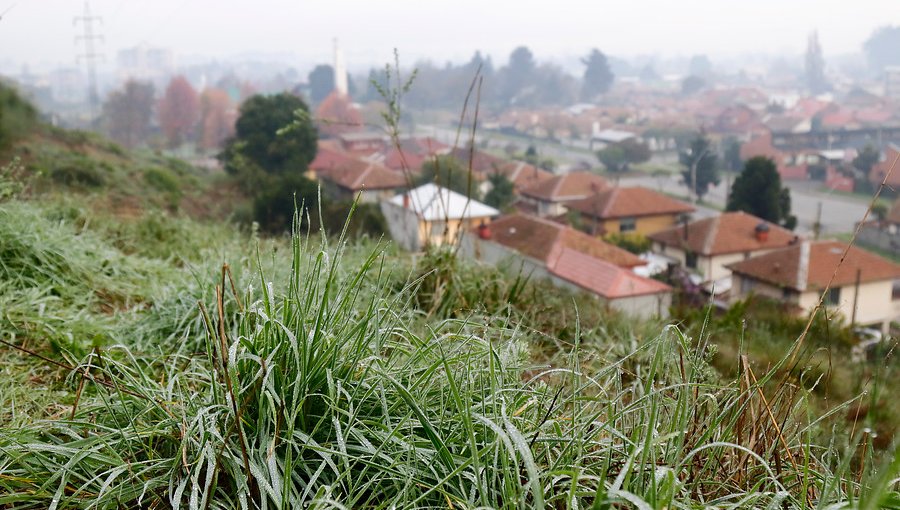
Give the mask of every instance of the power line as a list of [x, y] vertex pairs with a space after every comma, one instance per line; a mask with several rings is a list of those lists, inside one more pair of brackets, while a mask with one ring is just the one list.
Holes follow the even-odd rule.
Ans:
[[102, 18], [91, 14], [89, 3], [85, 1], [84, 10], [84, 15], [73, 17], [73, 26], [77, 26], [81, 22], [83, 29], [83, 34], [75, 37], [75, 44], [84, 43], [84, 52], [78, 55], [76, 59], [77, 64], [84, 60], [86, 66], [88, 77], [88, 85], [89, 91], [88, 96], [91, 113], [92, 118], [96, 116], [97, 108], [99, 101], [96, 78], [96, 62], [103, 59], [103, 55], [99, 53], [95, 50], [95, 41], [104, 41], [103, 36], [95, 33], [94, 27], [94, 23], [98, 23], [102, 24]]

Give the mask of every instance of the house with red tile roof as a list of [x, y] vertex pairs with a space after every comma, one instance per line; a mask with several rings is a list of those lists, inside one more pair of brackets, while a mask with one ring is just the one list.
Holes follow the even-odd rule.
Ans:
[[[869, 326], [876, 326], [886, 333], [891, 322], [900, 319], [900, 265], [857, 247], [836, 241], [803, 241], [791, 246], [728, 265], [733, 274], [731, 300], [741, 300], [752, 294], [761, 295], [782, 301], [798, 314], [806, 314], [813, 311], [824, 292], [823, 305], [829, 315], [839, 312], [848, 323]], [[830, 280], [831, 285], [826, 292]]]
[[539, 216], [558, 216], [566, 213], [568, 204], [577, 201], [582, 200], [595, 194], [611, 188], [607, 180], [592, 172], [578, 171], [554, 176], [534, 183], [520, 190], [520, 199]]
[[324, 140], [320, 140], [316, 155], [312, 162], [309, 163], [307, 175], [314, 180], [318, 180], [319, 174], [326, 173], [340, 166], [350, 164], [355, 161], [359, 161], [357, 157], [335, 148]]
[[[886, 184], [895, 189], [900, 189], [900, 159], [900, 146], [892, 143], [885, 148], [884, 155], [881, 161], [873, 166], [868, 177], [871, 184], [877, 187], [887, 178]], [[893, 170], [890, 169], [894, 166]]]
[[339, 199], [354, 199], [358, 194], [360, 203], [376, 203], [383, 199], [390, 198], [409, 184], [407, 177], [401, 172], [395, 171], [376, 163], [360, 159], [349, 159], [338, 163], [329, 168], [319, 169], [315, 173], [322, 186], [324, 192]]
[[681, 266], [701, 276], [703, 282], [715, 283], [716, 293], [727, 291], [731, 286], [731, 271], [725, 266], [795, 244], [800, 240], [794, 233], [777, 225], [742, 211], [724, 213], [716, 216], [695, 221], [654, 233], [648, 236], [652, 243], [652, 251], [671, 259]]
[[591, 293], [606, 306], [637, 317], [667, 317], [673, 289], [661, 282], [637, 275], [631, 269], [646, 263], [631, 253], [565, 226], [546, 219], [519, 214], [513, 214], [496, 220], [463, 237], [460, 253], [485, 263], [521, 269], [533, 278], [546, 278], [555, 285], [575, 291]]
[[349, 97], [334, 90], [319, 105], [315, 113], [315, 122], [320, 133], [331, 138], [346, 133], [358, 132], [364, 129], [363, 119], [357, 107], [351, 102]]
[[613, 187], [585, 198], [567, 203], [567, 208], [578, 214], [582, 229], [594, 235], [603, 235], [619, 232], [635, 232], [645, 236], [675, 226], [685, 215], [696, 211], [693, 206], [649, 189], [641, 187]]
[[[521, 161], [511, 161], [498, 165], [489, 175], [498, 173], [503, 175], [512, 183], [515, 190], [519, 193], [523, 190], [547, 181], [553, 178], [553, 174], [528, 163]], [[482, 189], [483, 194], [487, 193], [490, 189]]]
[[386, 149], [382, 155], [381, 162], [387, 167], [393, 170], [407, 171], [417, 175], [421, 170], [422, 164], [429, 158], [449, 151], [448, 146], [430, 137], [418, 138], [414, 137], [400, 138], [400, 140]]

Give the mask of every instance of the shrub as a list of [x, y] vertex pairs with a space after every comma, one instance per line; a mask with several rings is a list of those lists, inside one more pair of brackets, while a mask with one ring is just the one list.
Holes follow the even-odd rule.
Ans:
[[80, 157], [67, 162], [55, 167], [50, 171], [49, 175], [52, 180], [57, 183], [73, 187], [92, 188], [97, 188], [101, 187], [106, 183], [106, 179], [104, 175], [93, 162]]

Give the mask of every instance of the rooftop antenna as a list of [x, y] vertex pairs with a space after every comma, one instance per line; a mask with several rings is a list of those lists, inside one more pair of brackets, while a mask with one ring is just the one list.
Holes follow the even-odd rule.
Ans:
[[96, 62], [103, 59], [102, 55], [96, 52], [95, 47], [95, 41], [104, 41], [103, 36], [95, 33], [94, 26], [94, 22], [102, 24], [102, 18], [91, 14], [89, 3], [85, 1], [84, 8], [84, 15], [73, 17], [73, 26], [77, 26], [81, 22], [83, 29], [83, 34], [75, 38], [75, 44], [84, 43], [84, 52], [76, 56], [76, 63], [84, 62], [86, 66], [88, 77], [88, 95], [91, 118], [95, 118], [97, 114], [97, 108], [99, 101], [96, 79]]

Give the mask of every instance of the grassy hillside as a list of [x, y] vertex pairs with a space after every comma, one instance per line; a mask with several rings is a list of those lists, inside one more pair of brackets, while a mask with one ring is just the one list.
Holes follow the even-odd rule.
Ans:
[[[892, 441], [878, 446], [869, 415], [847, 423], [848, 406], [832, 394], [823, 404], [822, 388], [829, 388], [820, 350], [825, 340], [811, 341], [794, 366], [784, 363], [798, 324], [763, 318], [745, 328], [741, 311], [719, 316], [684, 311], [679, 326], [634, 321], [607, 310], [587, 296], [569, 294], [515, 272], [470, 264], [443, 250], [413, 257], [380, 242], [305, 234], [269, 239], [210, 218], [216, 178], [160, 156], [127, 154], [99, 139], [38, 126], [9, 146], [3, 158], [21, 157], [22, 169], [0, 171], [0, 219], [0, 508], [646, 508], [899, 508], [900, 459]], [[149, 168], [171, 173], [180, 187], [150, 184]], [[200, 214], [187, 214], [194, 198]]]
[[34, 108], [18, 96], [14, 90], [0, 83], [0, 163], [7, 166], [14, 161], [22, 170], [17, 178], [27, 183], [26, 196], [68, 197], [97, 210], [107, 211], [123, 217], [138, 217], [145, 211], [164, 211], [204, 218], [223, 218], [234, 212], [235, 204], [241, 201], [240, 194], [233, 184], [223, 175], [194, 167], [178, 159], [148, 150], [131, 152], [95, 133], [60, 129], [40, 121]]
[[711, 366], [707, 341], [693, 342], [674, 327], [632, 324], [577, 297], [552, 292], [547, 288], [484, 268], [468, 266], [441, 252], [415, 262], [368, 241], [350, 245], [309, 236], [262, 243], [224, 228], [171, 219], [164, 222], [187, 241], [176, 257], [149, 238], [127, 235], [136, 248], [130, 256], [115, 246], [111, 227], [85, 226], [56, 208], [13, 201], [0, 205], [0, 284], [4, 315], [0, 328], [5, 344], [0, 402], [0, 504], [11, 508], [156, 506], [163, 505], [231, 508], [242, 505], [340, 507], [648, 507], [801, 507], [839, 503], [862, 508], [897, 497], [887, 486], [900, 466], [885, 467], [874, 460], [868, 435], [820, 443], [805, 388], [774, 395], [766, 390], [767, 373], [745, 367], [740, 379], [722, 380]]

